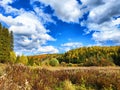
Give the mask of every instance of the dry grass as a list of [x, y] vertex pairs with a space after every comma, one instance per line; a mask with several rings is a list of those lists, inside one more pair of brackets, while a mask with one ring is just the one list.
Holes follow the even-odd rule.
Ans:
[[99, 67], [92, 66], [90, 67], [55, 67], [47, 66], [43, 66], [45, 67], [41, 67], [47, 69], [51, 71], [55, 71], [64, 70], [96, 70], [105, 71], [106, 70], [110, 72], [114, 72], [115, 70], [115, 72], [120, 70], [120, 67], [113, 66]]
[[[84, 79], [84, 85], [82, 86], [89, 87], [94, 87], [94, 89], [92, 90], [104, 90], [104, 88], [108, 88], [112, 86], [113, 90], [120, 90], [120, 67], [33, 67], [29, 67], [21, 65], [11, 65], [13, 66], [9, 66], [6, 68], [6, 72], [5, 74], [1, 76], [0, 81], [0, 90], [56, 90], [55, 87], [60, 87], [61, 82], [64, 82], [64, 84], [62, 89], [58, 89], [61, 90], [68, 87], [64, 87], [65, 85], [69, 84], [70, 87], [67, 88], [73, 88], [73, 86], [77, 86], [81, 88], [81, 85], [83, 82]], [[78, 90], [80, 90], [79, 88]]]

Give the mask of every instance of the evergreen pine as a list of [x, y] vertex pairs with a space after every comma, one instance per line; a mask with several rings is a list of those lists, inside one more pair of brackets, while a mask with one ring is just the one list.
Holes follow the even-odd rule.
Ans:
[[12, 32], [10, 33], [8, 29], [4, 27], [3, 28], [1, 22], [0, 24], [0, 61], [1, 63], [5, 63], [10, 61], [10, 52], [13, 51], [13, 33]]

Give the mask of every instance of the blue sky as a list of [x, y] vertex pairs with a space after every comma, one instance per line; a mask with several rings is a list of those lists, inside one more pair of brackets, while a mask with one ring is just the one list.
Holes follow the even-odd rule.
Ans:
[[9, 28], [9, 30], [14, 32], [14, 49], [17, 54], [33, 55], [37, 54], [56, 53], [63, 53], [71, 49], [72, 49], [85, 46], [107, 46], [120, 45], [120, 1], [118, 0], [0, 0], [0, 21], [5, 27]]

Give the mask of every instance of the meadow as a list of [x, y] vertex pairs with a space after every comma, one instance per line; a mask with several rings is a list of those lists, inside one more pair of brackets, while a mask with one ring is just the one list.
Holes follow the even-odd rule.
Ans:
[[25, 66], [21, 64], [18, 64], [14, 65], [5, 65], [5, 67], [1, 69], [0, 84], [0, 90], [120, 90], [120, 67], [82, 67], [41, 67]]

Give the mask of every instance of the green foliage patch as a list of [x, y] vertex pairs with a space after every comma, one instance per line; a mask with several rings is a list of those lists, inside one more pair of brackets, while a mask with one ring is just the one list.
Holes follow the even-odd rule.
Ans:
[[59, 65], [59, 61], [55, 58], [52, 58], [49, 62], [50, 65], [53, 66], [58, 66]]

